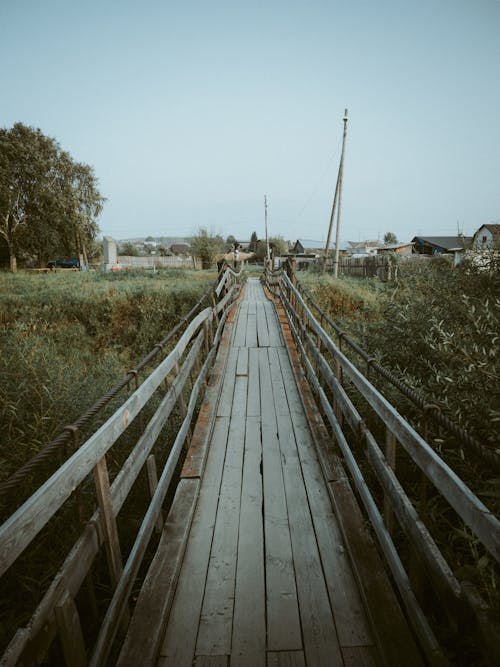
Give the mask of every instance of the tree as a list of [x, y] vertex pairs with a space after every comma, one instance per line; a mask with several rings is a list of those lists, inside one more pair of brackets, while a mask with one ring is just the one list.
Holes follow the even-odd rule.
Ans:
[[212, 267], [215, 262], [216, 255], [224, 251], [224, 241], [221, 236], [210, 234], [206, 228], [200, 228], [197, 235], [192, 238], [191, 243], [191, 250], [194, 256], [201, 260], [202, 269], [208, 269]]
[[125, 256], [139, 256], [139, 250], [137, 246], [131, 242], [127, 241], [120, 245], [120, 254], [124, 255]]
[[104, 200], [97, 188], [97, 180], [91, 167], [74, 161], [68, 153], [62, 150], [55, 139], [46, 136], [39, 130], [17, 123], [10, 129], [0, 128], [0, 234], [6, 241], [9, 253], [11, 270], [16, 272], [18, 252], [31, 253], [41, 262], [51, 253], [59, 252], [85, 254], [85, 245], [94, 239], [98, 231], [97, 217], [101, 211]]
[[392, 232], [388, 232], [384, 234], [384, 243], [387, 245], [395, 244], [398, 243], [397, 235]]
[[273, 256], [280, 256], [288, 253], [289, 247], [288, 249], [288, 244], [281, 235], [276, 237], [271, 237], [269, 240], [269, 245], [272, 250]]
[[257, 233], [254, 231], [251, 236], [249, 247], [250, 252], [254, 252], [255, 253], [257, 249], [257, 245], [258, 241]]
[[225, 242], [225, 248], [227, 252], [231, 251], [238, 245], [236, 240], [234, 236], [232, 235], [228, 235]]

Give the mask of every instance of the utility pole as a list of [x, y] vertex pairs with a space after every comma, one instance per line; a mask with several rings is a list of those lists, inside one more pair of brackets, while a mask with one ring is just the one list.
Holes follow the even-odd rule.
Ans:
[[337, 221], [335, 247], [334, 266], [334, 278], [338, 277], [339, 248], [340, 226], [341, 196], [343, 177], [343, 167], [347, 129], [348, 111], [346, 108], [343, 119], [344, 125], [342, 146], [340, 162], [330, 220], [325, 251], [325, 255], [323, 263], [323, 274], [326, 270], [326, 268], [335, 213], [338, 202]]
[[269, 249], [268, 233], [267, 216], [267, 197], [265, 194], [264, 196], [265, 219], [265, 227], [266, 249], [266, 259], [268, 263], [270, 254]]

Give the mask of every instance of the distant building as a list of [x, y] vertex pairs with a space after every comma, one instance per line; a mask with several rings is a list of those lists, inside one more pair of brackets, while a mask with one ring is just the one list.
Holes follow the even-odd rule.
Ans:
[[412, 242], [404, 242], [406, 243], [386, 244], [381, 247], [377, 248], [377, 254], [383, 254], [392, 252], [402, 256], [412, 255], [414, 246]]
[[[304, 239], [297, 239], [295, 243], [290, 250], [290, 254], [295, 255], [316, 255], [320, 254], [323, 255], [325, 250], [325, 242], [323, 241]], [[329, 251], [331, 254], [335, 249], [335, 244], [331, 243]], [[341, 252], [345, 252], [342, 249]]]
[[190, 247], [188, 244], [184, 243], [171, 243], [170, 248], [171, 252], [176, 255], [186, 255], [190, 254]]
[[379, 248], [383, 247], [383, 243], [377, 240], [375, 241], [365, 241], [355, 242], [349, 241], [346, 250], [349, 254], [360, 256], [367, 256], [376, 255]]
[[429, 237], [415, 236], [412, 240], [414, 247], [414, 252], [419, 254], [434, 255], [447, 253], [454, 254], [460, 253], [471, 246], [472, 237], [466, 237], [461, 235], [450, 237]]
[[484, 224], [475, 233], [472, 240], [472, 248], [475, 250], [500, 250], [500, 224]]

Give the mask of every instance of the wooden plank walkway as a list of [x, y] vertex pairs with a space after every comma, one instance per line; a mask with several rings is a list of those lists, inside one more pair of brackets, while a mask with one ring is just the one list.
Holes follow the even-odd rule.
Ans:
[[[207, 443], [207, 455], [187, 544], [182, 553], [171, 605], [157, 641], [156, 663], [162, 667], [202, 666], [359, 665], [383, 664], [360, 595], [322, 473], [274, 306], [265, 296], [259, 281], [249, 278], [234, 324], [216, 407], [215, 422]], [[124, 650], [119, 664], [128, 664]], [[160, 632], [153, 621], [150, 632]], [[165, 568], [171, 578], [172, 567]], [[153, 641], [143, 635], [142, 642]]]

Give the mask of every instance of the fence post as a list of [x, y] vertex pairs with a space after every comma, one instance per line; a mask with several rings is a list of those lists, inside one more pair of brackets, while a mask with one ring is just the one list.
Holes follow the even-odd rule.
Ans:
[[85, 667], [87, 664], [87, 659], [84, 640], [78, 611], [73, 599], [67, 590], [66, 590], [62, 598], [56, 605], [54, 610], [62, 647], [65, 663], [72, 667]]
[[[386, 426], [385, 451], [385, 455], [387, 463], [394, 473], [396, 469], [396, 438], [393, 432]], [[389, 533], [392, 534], [394, 526], [394, 515], [391, 506], [390, 500], [386, 493], [384, 496], [384, 522]]]
[[[156, 463], [155, 457], [152, 453], [147, 459], [147, 467], [148, 483], [150, 494], [151, 500], [153, 497], [155, 492], [158, 485], [158, 481]], [[162, 533], [164, 521], [163, 520], [163, 514], [161, 510], [160, 511], [155, 526], [157, 534], [161, 534]]]
[[[93, 474], [96, 490], [97, 499], [100, 512], [100, 522], [104, 537], [106, 553], [112, 586], [116, 588], [123, 571], [123, 564], [119, 540], [116, 518], [113, 511], [110, 487], [109, 475], [106, 462], [106, 458], [104, 455], [97, 463], [93, 470]], [[129, 622], [130, 617], [127, 604], [125, 606], [121, 623], [122, 630], [125, 632]]]

